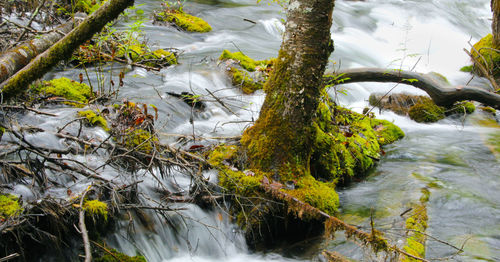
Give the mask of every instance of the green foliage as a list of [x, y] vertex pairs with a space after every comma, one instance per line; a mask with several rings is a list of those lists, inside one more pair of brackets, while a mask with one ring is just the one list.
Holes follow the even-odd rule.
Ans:
[[445, 112], [444, 108], [438, 106], [429, 98], [428, 98], [412, 106], [409, 110], [409, 115], [411, 119], [417, 122], [422, 123], [428, 123], [437, 122], [445, 117]]
[[95, 262], [147, 262], [147, 261], [144, 256], [136, 255], [138, 256], [131, 257], [120, 252], [114, 249], [110, 249], [110, 253], [106, 252], [103, 253], [103, 255], [94, 259]]
[[89, 125], [90, 124], [92, 126], [98, 126], [102, 127], [105, 131], [109, 131], [109, 128], [106, 120], [100, 115], [94, 111], [92, 110], [87, 110], [83, 111], [79, 111], [78, 113], [78, 116], [83, 117], [85, 117]]
[[19, 203], [19, 198], [13, 195], [9, 194], [0, 194], [0, 222], [11, 217], [16, 216], [23, 212], [23, 210]]
[[107, 220], [108, 216], [108, 213], [107, 208], [108, 208], [107, 204], [98, 200], [86, 200], [83, 205], [83, 210], [85, 210], [89, 216], [94, 216], [101, 217]]
[[73, 101], [77, 103], [68, 102], [68, 104], [81, 107], [88, 102], [91, 97], [92, 99], [93, 93], [90, 87], [84, 83], [79, 83], [64, 77], [59, 78], [48, 81], [44, 81], [40, 84], [31, 85], [30, 89], [33, 93], [46, 96], [51, 96], [62, 97], [68, 100]]

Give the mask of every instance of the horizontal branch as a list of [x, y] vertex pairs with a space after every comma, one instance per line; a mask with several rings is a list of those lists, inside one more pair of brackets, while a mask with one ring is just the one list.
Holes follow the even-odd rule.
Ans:
[[479, 102], [496, 108], [500, 108], [500, 95], [485, 90], [477, 87], [465, 86], [452, 86], [437, 76], [430, 74], [424, 74], [401, 70], [396, 70], [376, 68], [358, 68], [352, 69], [341, 70], [330, 76], [325, 76], [325, 80], [330, 84], [343, 84], [361, 82], [391, 82], [411, 85], [425, 91], [437, 105], [444, 106], [448, 106], [458, 101], [471, 100]]

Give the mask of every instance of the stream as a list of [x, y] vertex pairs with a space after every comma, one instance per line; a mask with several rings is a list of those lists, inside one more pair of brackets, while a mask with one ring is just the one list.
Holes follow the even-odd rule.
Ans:
[[[403, 240], [404, 217], [399, 216], [413, 203], [418, 202], [423, 187], [431, 191], [427, 209], [429, 217], [427, 233], [440, 240], [459, 247], [463, 245], [465, 252], [458, 254], [450, 246], [428, 238], [426, 252], [427, 259], [449, 257], [451, 261], [500, 261], [500, 157], [493, 154], [486, 143], [500, 128], [480, 125], [486, 117], [480, 111], [466, 117], [449, 117], [434, 124], [419, 124], [407, 118], [375, 109], [377, 117], [393, 121], [405, 131], [407, 137], [384, 148], [386, 153], [377, 166], [365, 179], [338, 190], [341, 206], [341, 218], [347, 222], [368, 228], [372, 216], [375, 226], [396, 242]], [[137, 0], [136, 5], [143, 10], [146, 19], [143, 29], [153, 48], [176, 48], [182, 51], [178, 64], [154, 73], [137, 67], [129, 71], [117, 98], [154, 105], [159, 109], [159, 119], [156, 124], [162, 142], [176, 144], [176, 134], [207, 138], [214, 137], [237, 136], [257, 118], [264, 96], [263, 91], [247, 96], [233, 86], [216, 60], [223, 50], [240, 51], [255, 59], [265, 59], [276, 56], [280, 46], [284, 14], [279, 6], [265, 2], [257, 4], [255, 0], [186, 0], [184, 10], [207, 21], [213, 28], [212, 32], [203, 34], [182, 32], [170, 27], [154, 25], [148, 18], [161, 2], [156, 0]], [[490, 31], [490, 0], [379, 0], [353, 1], [337, 0], [333, 17], [332, 37], [335, 43], [335, 52], [331, 55], [329, 69], [363, 67], [400, 68], [424, 73], [434, 71], [444, 75], [453, 84], [466, 84], [472, 76], [458, 70], [471, 62], [462, 48], [470, 49], [469, 43], [474, 43]], [[129, 255], [143, 254], [148, 261], [320, 261], [319, 252], [324, 249], [338, 252], [346, 257], [362, 261], [383, 260], [366, 254], [366, 249], [346, 240], [340, 232], [335, 240], [314, 240], [262, 253], [249, 251], [240, 229], [220, 210], [207, 211], [190, 204], [174, 204], [186, 210], [174, 212], [168, 225], [161, 217], [151, 215], [148, 227], [135, 220], [131, 235], [129, 221], [121, 221], [119, 229], [107, 238], [109, 245]], [[383, 83], [364, 83], [338, 86], [343, 92], [330, 91], [340, 104], [357, 112], [363, 111], [371, 92], [404, 92], [425, 94], [412, 86]], [[35, 123], [47, 130], [54, 130], [75, 116], [76, 108], [46, 110], [59, 115], [55, 119], [28, 114], [22, 122]], [[190, 107], [166, 92], [185, 92], [200, 95], [210, 108], [204, 113], [193, 113]], [[188, 190], [191, 181], [188, 175], [173, 168], [169, 177], [164, 178], [166, 184]], [[64, 148], [56, 137], [42, 134], [28, 138], [33, 142]], [[153, 190], [157, 182], [145, 176], [139, 187], [152, 198], [159, 197]], [[121, 169], [108, 167], [101, 174], [106, 177], [127, 179]], [[80, 157], [89, 165], [97, 167], [103, 162], [97, 154]], [[76, 80], [80, 71], [53, 72], [49, 77], [66, 76]], [[31, 192], [21, 185], [14, 191], [29, 199]], [[106, 138], [105, 132], [96, 127], [88, 136]], [[484, 79], [474, 78], [470, 85], [487, 86]], [[217, 173], [207, 170], [203, 175], [215, 182]], [[216, 139], [205, 139], [194, 143], [205, 145], [216, 143]], [[64, 194], [65, 188], [53, 188], [47, 194]], [[72, 187], [75, 192], [86, 187], [86, 183], [75, 183]], [[222, 100], [229, 110], [216, 101], [207, 90]], [[125, 29], [130, 22], [121, 21], [117, 26]], [[143, 196], [143, 201], [152, 201]]]

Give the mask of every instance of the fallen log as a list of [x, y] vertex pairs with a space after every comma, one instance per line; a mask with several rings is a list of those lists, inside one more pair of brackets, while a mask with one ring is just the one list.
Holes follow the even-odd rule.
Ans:
[[328, 214], [288, 194], [272, 184], [270, 184], [268, 180], [265, 179], [261, 182], [260, 187], [275, 200], [279, 200], [288, 204], [289, 211], [294, 212], [298, 218], [308, 220], [313, 219], [324, 222], [325, 228], [325, 236], [334, 238], [333, 237], [336, 231], [341, 230], [345, 232], [346, 237], [360, 241], [365, 245], [369, 245], [375, 252], [384, 251], [390, 253], [395, 252], [411, 258], [418, 261], [428, 261], [428, 260], [412, 255], [396, 246], [388, 243], [387, 239], [383, 237], [381, 232], [377, 231], [373, 227], [370, 233], [361, 230], [354, 226], [350, 225], [336, 217]]
[[22, 69], [1, 84], [0, 84], [2, 99], [9, 99], [17, 95], [27, 88], [30, 83], [41, 77], [46, 73], [61, 60], [69, 58], [75, 49], [84, 42], [92, 38], [93, 35], [101, 30], [108, 22], [113, 20], [118, 17], [121, 12], [134, 3], [134, 0], [110, 0], [105, 3], [68, 34], [57, 42], [44, 52], [38, 56]]
[[437, 105], [444, 106], [450, 106], [456, 102], [466, 100], [473, 100], [496, 108], [500, 108], [500, 95], [488, 91], [477, 87], [467, 86], [452, 86], [445, 81], [434, 75], [430, 74], [423, 74], [407, 71], [376, 68], [358, 68], [352, 69], [341, 70], [332, 75], [325, 76], [326, 84], [343, 84], [361, 82], [392, 82], [411, 85], [425, 91]]
[[73, 19], [61, 25], [50, 32], [32, 39], [5, 52], [0, 55], [0, 83], [6, 80], [29, 63], [33, 59], [58, 41], [84, 20], [86, 18], [86, 14], [79, 14]]

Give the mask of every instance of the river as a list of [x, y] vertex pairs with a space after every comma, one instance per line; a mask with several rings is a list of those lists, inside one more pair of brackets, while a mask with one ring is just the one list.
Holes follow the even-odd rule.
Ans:
[[[451, 261], [500, 261], [500, 159], [493, 154], [485, 144], [492, 134], [500, 132], [498, 128], [479, 125], [484, 116], [479, 112], [465, 118], [447, 118], [434, 124], [420, 124], [392, 113], [375, 111], [378, 117], [393, 121], [405, 131], [407, 137], [385, 148], [386, 153], [375, 170], [362, 180], [339, 190], [342, 218], [356, 225], [369, 226], [371, 213], [376, 226], [395, 242], [405, 239], [398, 228], [405, 220], [399, 215], [420, 198], [422, 188], [430, 189], [430, 197], [427, 207], [429, 217], [427, 233], [445, 242], [458, 246], [464, 245], [465, 252], [457, 255], [455, 250], [440, 242], [428, 238], [426, 255], [428, 259], [452, 256]], [[276, 56], [281, 42], [284, 14], [279, 6], [265, 2], [257, 4], [255, 0], [197, 0], [185, 2], [185, 10], [206, 20], [213, 28], [213, 32], [202, 34], [181, 32], [171, 28], [154, 25], [147, 18], [143, 28], [151, 46], [165, 48], [175, 47], [182, 51], [179, 64], [155, 73], [136, 68], [127, 73], [124, 87], [120, 90], [119, 98], [156, 105], [161, 116], [156, 124], [163, 142], [174, 143], [176, 139], [168, 134], [180, 134], [204, 137], [237, 136], [257, 117], [264, 94], [244, 95], [232, 85], [216, 62], [223, 49], [240, 50], [254, 59], [264, 59]], [[469, 59], [462, 48], [470, 49], [468, 42], [474, 43], [490, 31], [491, 14], [488, 0], [387, 0], [343, 1], [337, 0], [333, 15], [334, 24], [331, 30], [335, 48], [329, 68], [374, 67], [412, 69], [419, 72], [435, 71], [445, 75], [452, 84], [466, 84], [471, 76], [458, 70], [469, 63]], [[153, 230], [134, 221], [134, 234], [127, 235], [128, 221], [121, 221], [122, 228], [107, 238], [110, 245], [128, 254], [142, 253], [149, 261], [272, 261], [318, 260], [318, 251], [324, 249], [335, 251], [353, 259], [367, 261], [378, 259], [368, 255], [365, 249], [344, 239], [341, 235], [335, 240], [314, 241], [263, 253], [249, 251], [241, 232], [222, 211], [205, 211], [194, 205], [176, 204], [186, 209], [172, 215], [171, 224], [156, 216], [152, 216]], [[394, 88], [393, 92], [424, 93], [410, 86], [389, 84], [364, 83], [339, 86], [347, 92], [336, 96], [341, 105], [357, 111], [364, 109], [370, 92], [383, 92]], [[189, 106], [165, 93], [185, 91], [198, 95], [209, 104], [209, 111], [193, 116]], [[160, 0], [135, 1], [148, 18], [153, 10], [160, 8]], [[43, 126], [49, 128], [74, 115], [74, 110], [69, 109], [55, 120], [35, 119]], [[174, 169], [168, 183], [189, 187], [189, 177]], [[156, 182], [148, 178], [139, 186], [143, 192], [151, 192]], [[213, 99], [207, 89], [224, 101], [234, 114]], [[77, 70], [55, 73], [76, 78]], [[481, 79], [473, 79], [471, 83], [479, 86], [487, 84]], [[213, 172], [205, 172], [206, 176], [215, 181], [217, 175]], [[208, 144], [217, 141], [208, 139], [197, 143]], [[121, 170], [107, 170], [110, 177]], [[92, 159], [97, 167], [100, 160], [96, 157]], [[118, 27], [126, 27], [127, 22], [121, 22]], [[175, 225], [177, 233], [173, 232], [171, 225]], [[48, 144], [47, 137], [39, 138]], [[106, 136], [102, 132], [93, 135]]]

